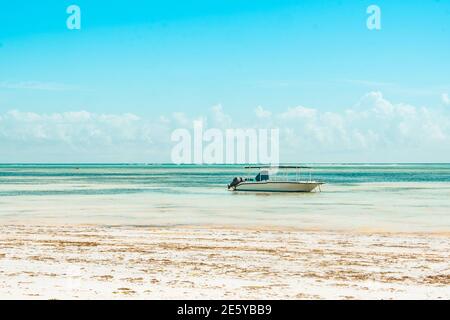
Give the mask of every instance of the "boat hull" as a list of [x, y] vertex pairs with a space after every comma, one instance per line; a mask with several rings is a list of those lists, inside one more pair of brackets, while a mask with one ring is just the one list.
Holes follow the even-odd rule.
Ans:
[[268, 192], [311, 192], [324, 183], [310, 181], [312, 182], [298, 182], [266, 181], [261, 182], [243, 182], [238, 185], [233, 189], [236, 191], [245, 191]]

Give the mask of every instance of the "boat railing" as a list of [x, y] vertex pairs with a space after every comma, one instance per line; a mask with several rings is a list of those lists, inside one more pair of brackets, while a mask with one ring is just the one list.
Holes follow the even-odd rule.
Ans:
[[[269, 181], [287, 182], [291, 181], [296, 182], [304, 181], [313, 182], [322, 182], [316, 179], [312, 180], [312, 170], [310, 167], [308, 173], [300, 173], [300, 168], [302, 167], [292, 167], [296, 169], [294, 174], [292, 171], [285, 170], [287, 171], [280, 171], [275, 174], [269, 174]], [[250, 176], [252, 177], [246, 177], [246, 181], [256, 181], [255, 176]]]

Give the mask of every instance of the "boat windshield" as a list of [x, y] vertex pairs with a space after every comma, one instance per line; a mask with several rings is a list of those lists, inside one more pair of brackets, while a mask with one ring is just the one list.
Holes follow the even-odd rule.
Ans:
[[265, 181], [269, 180], [269, 174], [267, 170], [262, 170], [255, 178], [255, 180], [259, 182], [260, 181]]

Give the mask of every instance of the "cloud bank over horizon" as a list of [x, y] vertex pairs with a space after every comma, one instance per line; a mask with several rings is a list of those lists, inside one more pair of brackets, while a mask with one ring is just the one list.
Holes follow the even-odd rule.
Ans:
[[252, 120], [233, 119], [221, 105], [213, 106], [206, 114], [194, 115], [181, 112], [162, 114], [157, 119], [148, 119], [132, 113], [114, 114], [100, 114], [82, 110], [49, 114], [11, 110], [0, 114], [0, 162], [170, 162], [170, 153], [174, 143], [170, 141], [171, 132], [178, 128], [192, 129], [192, 120], [203, 120], [206, 128], [280, 128], [280, 162], [450, 162], [450, 108], [443, 106], [430, 107], [391, 102], [385, 98], [381, 92], [373, 91], [364, 95], [351, 107], [338, 111], [325, 111], [301, 105], [286, 108], [279, 113], [258, 106], [252, 110]]

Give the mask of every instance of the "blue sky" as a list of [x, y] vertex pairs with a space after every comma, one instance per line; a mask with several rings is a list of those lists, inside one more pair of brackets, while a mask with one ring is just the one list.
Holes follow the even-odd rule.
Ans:
[[[299, 107], [315, 110], [317, 116], [313, 120], [291, 124], [293, 131], [301, 124], [304, 144], [299, 143], [294, 154], [286, 152], [284, 161], [450, 161], [448, 94], [450, 90], [450, 1], [263, 1], [212, 0], [208, 1], [18, 1], [2, 3], [0, 13], [0, 119], [0, 144], [5, 147], [0, 162], [27, 161], [33, 154], [37, 161], [166, 161], [168, 150], [155, 148], [142, 155], [142, 144], [134, 147], [116, 137], [104, 138], [121, 150], [128, 150], [122, 154], [99, 152], [80, 145], [78, 137], [69, 137], [70, 145], [49, 135], [58, 133], [54, 127], [65, 126], [50, 116], [72, 112], [87, 112], [97, 119], [103, 115], [118, 116], [132, 113], [149, 127], [155, 127], [159, 118], [164, 124], [183, 113], [186, 118], [214, 117], [215, 105], [232, 120], [231, 126], [277, 125], [287, 129], [287, 124], [281, 122], [282, 115]], [[369, 127], [379, 127], [376, 122], [358, 129], [367, 141], [362, 149], [345, 148], [343, 140], [356, 136], [354, 123], [347, 118], [349, 109], [363, 113], [361, 100], [370, 100], [374, 104], [365, 107], [373, 111], [386, 101], [399, 113], [389, 119], [390, 127], [398, 129], [401, 124], [422, 126], [416, 130], [439, 130], [436, 141], [397, 140], [384, 135], [375, 142], [370, 140]], [[303, 129], [312, 126], [328, 132], [327, 113], [341, 118], [345, 132], [341, 140], [331, 144], [344, 147], [338, 152], [325, 143], [315, 153], [310, 150], [324, 132], [309, 138], [311, 132]], [[368, 30], [366, 26], [366, 7], [376, 3], [381, 9], [382, 30]], [[66, 25], [66, 7], [76, 3], [81, 9], [81, 30], [67, 30]], [[404, 104], [416, 108], [416, 116], [425, 109], [430, 115], [426, 123], [412, 120], [399, 111]], [[255, 123], [255, 111], [258, 107], [268, 112], [273, 119]], [[34, 114], [35, 127], [25, 126], [20, 114]], [[26, 131], [45, 130], [41, 135], [27, 137]], [[90, 122], [89, 127], [105, 132], [105, 127]], [[21, 135], [22, 150], [16, 150], [18, 131]], [[426, 152], [432, 154], [425, 157], [423, 153], [433, 142], [437, 148]], [[48, 151], [36, 155], [36, 143]], [[419, 146], [415, 150], [401, 149], [404, 145]], [[390, 152], [395, 155], [383, 158], [378, 154]], [[149, 141], [159, 141], [164, 138], [153, 136]], [[81, 158], [80, 148], [86, 152]]]

